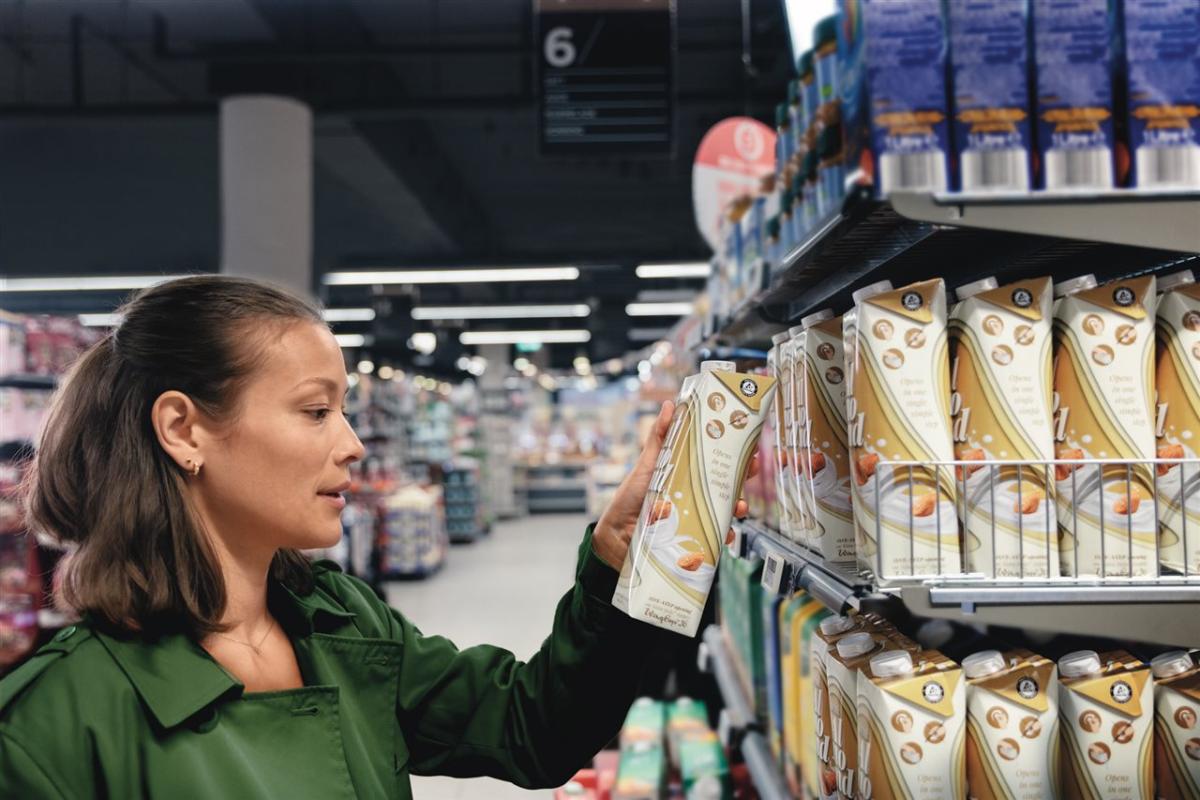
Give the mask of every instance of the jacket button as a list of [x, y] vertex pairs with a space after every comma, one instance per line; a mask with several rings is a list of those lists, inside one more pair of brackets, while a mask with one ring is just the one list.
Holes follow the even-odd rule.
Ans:
[[53, 637], [55, 642], [64, 642], [76, 633], [78, 627], [71, 625], [61, 630]]

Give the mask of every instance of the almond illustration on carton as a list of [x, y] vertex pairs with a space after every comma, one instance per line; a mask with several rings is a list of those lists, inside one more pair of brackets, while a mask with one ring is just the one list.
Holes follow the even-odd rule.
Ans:
[[653, 524], [669, 517], [672, 510], [672, 503], [668, 500], [658, 500], [652, 505], [649, 516], [648, 524]]
[[[959, 456], [959, 460], [968, 461], [983, 461], [986, 455], [983, 449], [977, 448], [963, 451]], [[979, 470], [983, 468], [983, 465], [960, 465], [956, 467], [956, 478], [961, 481], [964, 477], [969, 477]]]
[[855, 466], [855, 473], [856, 481], [860, 487], [865, 485], [871, 477], [875, 474], [876, 468], [880, 460], [880, 455], [873, 453], [866, 453], [858, 457]]
[[[1076, 464], [1057, 464], [1055, 467], [1056, 480], [1064, 480], [1070, 477], [1071, 474], [1078, 469], [1080, 465]], [[1082, 449], [1063, 449], [1058, 454], [1058, 458], [1067, 460], [1082, 459], [1084, 456]]]
[[826, 464], [826, 459], [823, 453], [817, 452], [811, 452], [808, 459], [803, 463], [804, 473], [806, 477], [810, 477], [823, 469]]
[[1127, 484], [1122, 489], [1118, 490], [1118, 496], [1112, 506], [1114, 513], [1121, 514], [1132, 514], [1136, 513], [1140, 505], [1142, 498], [1140, 487], [1133, 484]]
[[[1170, 444], [1157, 447], [1156, 456], [1161, 459], [1179, 458], [1183, 458], [1185, 454], [1182, 444]], [[1156, 469], [1158, 476], [1162, 476], [1167, 474], [1173, 465], [1171, 464], [1157, 464]]]
[[931, 516], [934, 512], [937, 502], [937, 496], [936, 492], [928, 492], [928, 493], [917, 495], [912, 498], [912, 512], [914, 517], [924, 517]]
[[1045, 494], [1041, 489], [1033, 488], [1024, 488], [1021, 493], [1020, 497], [1014, 501], [1014, 512], [1021, 514], [1030, 514], [1037, 511], [1042, 500], [1045, 499]]
[[691, 553], [680, 557], [676, 562], [678, 567], [689, 572], [697, 570], [704, 561], [704, 555], [701, 553]]

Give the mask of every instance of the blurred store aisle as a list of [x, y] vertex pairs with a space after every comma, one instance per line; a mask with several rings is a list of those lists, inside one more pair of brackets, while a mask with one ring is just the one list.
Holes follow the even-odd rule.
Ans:
[[[424, 632], [446, 636], [462, 648], [484, 643], [506, 647], [525, 660], [534, 653], [549, 632], [555, 606], [570, 585], [580, 540], [589, 521], [584, 515], [540, 515], [498, 523], [489, 537], [472, 544], [454, 546], [442, 572], [424, 581], [391, 583], [387, 587], [388, 600]], [[550, 797], [550, 792], [529, 792], [488, 779], [468, 780], [413, 777], [413, 789], [416, 800], [460, 800]]]

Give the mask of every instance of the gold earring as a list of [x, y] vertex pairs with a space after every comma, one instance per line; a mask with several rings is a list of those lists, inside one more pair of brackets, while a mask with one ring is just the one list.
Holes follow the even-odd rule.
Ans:
[[189, 469], [190, 474], [194, 477], [197, 477], [200, 473], [201, 467], [201, 463], [195, 462], [191, 459], [188, 459], [187, 462], [190, 468]]

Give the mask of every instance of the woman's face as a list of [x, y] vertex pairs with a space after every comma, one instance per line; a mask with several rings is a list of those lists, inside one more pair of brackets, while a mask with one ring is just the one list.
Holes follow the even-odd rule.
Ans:
[[349, 465], [362, 458], [365, 450], [342, 412], [348, 383], [340, 347], [324, 326], [302, 322], [289, 326], [281, 336], [269, 337], [261, 363], [243, 390], [232, 424], [215, 432], [210, 446], [205, 447], [202, 475], [196, 483], [197, 498], [208, 521], [231, 549], [320, 548], [336, 544], [342, 532], [340, 518], [345, 501], [341, 494], [349, 488]]

